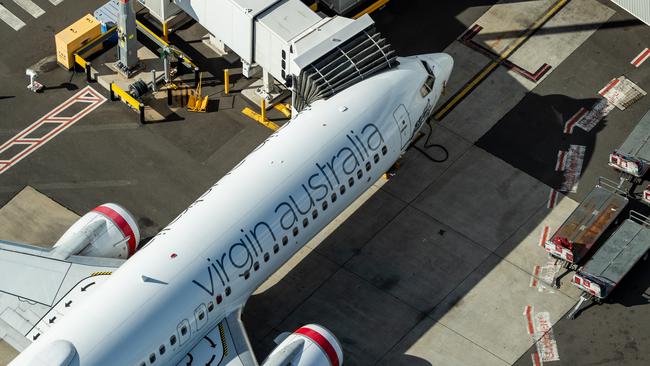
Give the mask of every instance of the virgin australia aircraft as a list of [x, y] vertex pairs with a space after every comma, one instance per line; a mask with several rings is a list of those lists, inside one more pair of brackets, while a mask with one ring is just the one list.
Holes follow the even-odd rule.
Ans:
[[[63, 366], [72, 365], [257, 365], [240, 316], [248, 297], [271, 275], [386, 172], [404, 152], [424, 121], [428, 119], [452, 71], [453, 59], [444, 53], [398, 58], [400, 65], [365, 79], [326, 100], [316, 101], [263, 143], [136, 253], [139, 234], [134, 218], [123, 208], [114, 204], [101, 205], [75, 223], [50, 250], [6, 242], [0, 244], [0, 336], [21, 352], [9, 365]], [[288, 365], [335, 366], [343, 365], [342, 347], [332, 333], [319, 325], [307, 325], [284, 337], [262, 364], [266, 366]]]

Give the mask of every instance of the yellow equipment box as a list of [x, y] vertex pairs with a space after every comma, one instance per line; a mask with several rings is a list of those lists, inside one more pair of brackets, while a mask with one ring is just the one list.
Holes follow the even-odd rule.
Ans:
[[[101, 34], [101, 23], [90, 14], [88, 14], [65, 29], [55, 35], [55, 40], [57, 57], [57, 61], [65, 68], [70, 69], [74, 66], [74, 58], [73, 54], [91, 40], [97, 37]], [[97, 45], [92, 52], [101, 49], [101, 45]]]

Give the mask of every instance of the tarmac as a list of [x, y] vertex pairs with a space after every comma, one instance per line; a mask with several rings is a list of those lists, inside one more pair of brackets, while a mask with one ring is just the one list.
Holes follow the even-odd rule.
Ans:
[[[636, 266], [606, 304], [590, 307], [573, 320], [563, 319], [580, 294], [565, 276], [558, 290], [544, 282], [544, 274], [557, 271], [539, 242], [546, 228], [557, 228], [601, 176], [618, 179], [606, 163], [609, 152], [620, 145], [650, 105], [650, 99], [644, 97], [626, 110], [614, 110], [590, 131], [563, 132], [566, 121], [582, 107], [591, 109], [603, 87], [614, 77], [625, 75], [643, 88], [650, 88], [646, 63], [635, 69], [629, 62], [647, 45], [650, 30], [608, 1], [574, 0], [562, 6], [509, 56], [509, 60], [524, 70], [535, 71], [545, 62], [551, 68], [535, 82], [499, 64], [432, 126], [430, 145], [417, 144], [428, 156], [413, 148], [406, 153], [394, 178], [378, 182], [263, 285], [248, 302], [243, 319], [259, 360], [275, 346], [273, 339], [279, 334], [313, 322], [329, 327], [342, 343], [346, 365], [529, 365], [534, 362], [573, 365], [602, 364], [633, 365], [650, 363], [646, 325], [650, 315], [647, 298], [650, 272], [644, 265]], [[139, 125], [137, 115], [120, 102], [106, 102], [0, 176], [0, 234], [5, 238], [47, 245], [77, 216], [106, 201], [124, 204], [138, 219], [144, 243], [272, 132], [239, 113], [248, 103], [235, 93], [230, 108], [218, 108], [202, 115], [179, 114], [174, 122]], [[457, 39], [476, 23], [483, 27], [473, 41], [493, 52], [502, 54], [558, 2], [554, 1], [456, 1], [441, 5], [424, 0], [393, 2], [373, 15], [378, 27], [401, 55], [445, 51], [455, 57], [455, 67], [442, 108], [493, 61]], [[0, 138], [6, 141], [85, 86], [84, 74], [72, 74], [51, 63], [54, 32], [101, 5], [101, 1], [65, 0], [17, 32], [0, 22], [0, 42], [11, 43], [19, 36], [22, 45], [0, 55], [0, 73], [6, 77], [0, 105], [3, 116]], [[585, 146], [586, 153], [575, 192], [551, 194], [567, 176], [555, 170], [558, 153], [572, 145]], [[178, 31], [210, 66], [214, 97], [221, 100], [220, 69], [227, 65], [201, 48], [200, 30], [190, 27]], [[44, 59], [43, 84], [60, 86], [37, 96], [25, 90], [24, 69]], [[0, 340], [0, 363], [13, 355]], [[552, 325], [551, 331], [537, 328], [542, 319]], [[247, 81], [238, 78], [235, 91], [247, 87]]]

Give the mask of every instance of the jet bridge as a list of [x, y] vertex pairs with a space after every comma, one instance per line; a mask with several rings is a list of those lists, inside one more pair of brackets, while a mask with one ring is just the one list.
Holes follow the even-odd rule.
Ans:
[[322, 18], [299, 0], [174, 0], [174, 4], [191, 16], [205, 28], [216, 39], [239, 56], [242, 62], [244, 77], [252, 76], [251, 66], [258, 65], [262, 68], [264, 84], [260, 95], [270, 101], [274, 88], [273, 78], [294, 91], [294, 108], [299, 111], [316, 100], [329, 97], [349, 86], [382, 70], [396, 65], [396, 56], [389, 43], [376, 32], [373, 20], [367, 15], [354, 20], [339, 16]]

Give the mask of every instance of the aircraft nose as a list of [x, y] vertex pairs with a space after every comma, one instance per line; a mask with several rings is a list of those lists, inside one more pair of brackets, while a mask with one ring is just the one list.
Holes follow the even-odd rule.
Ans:
[[434, 67], [432, 67], [437, 78], [444, 80], [446, 83], [449, 79], [454, 65], [454, 61], [452, 57], [445, 53], [438, 53], [429, 55], [429, 63]]

